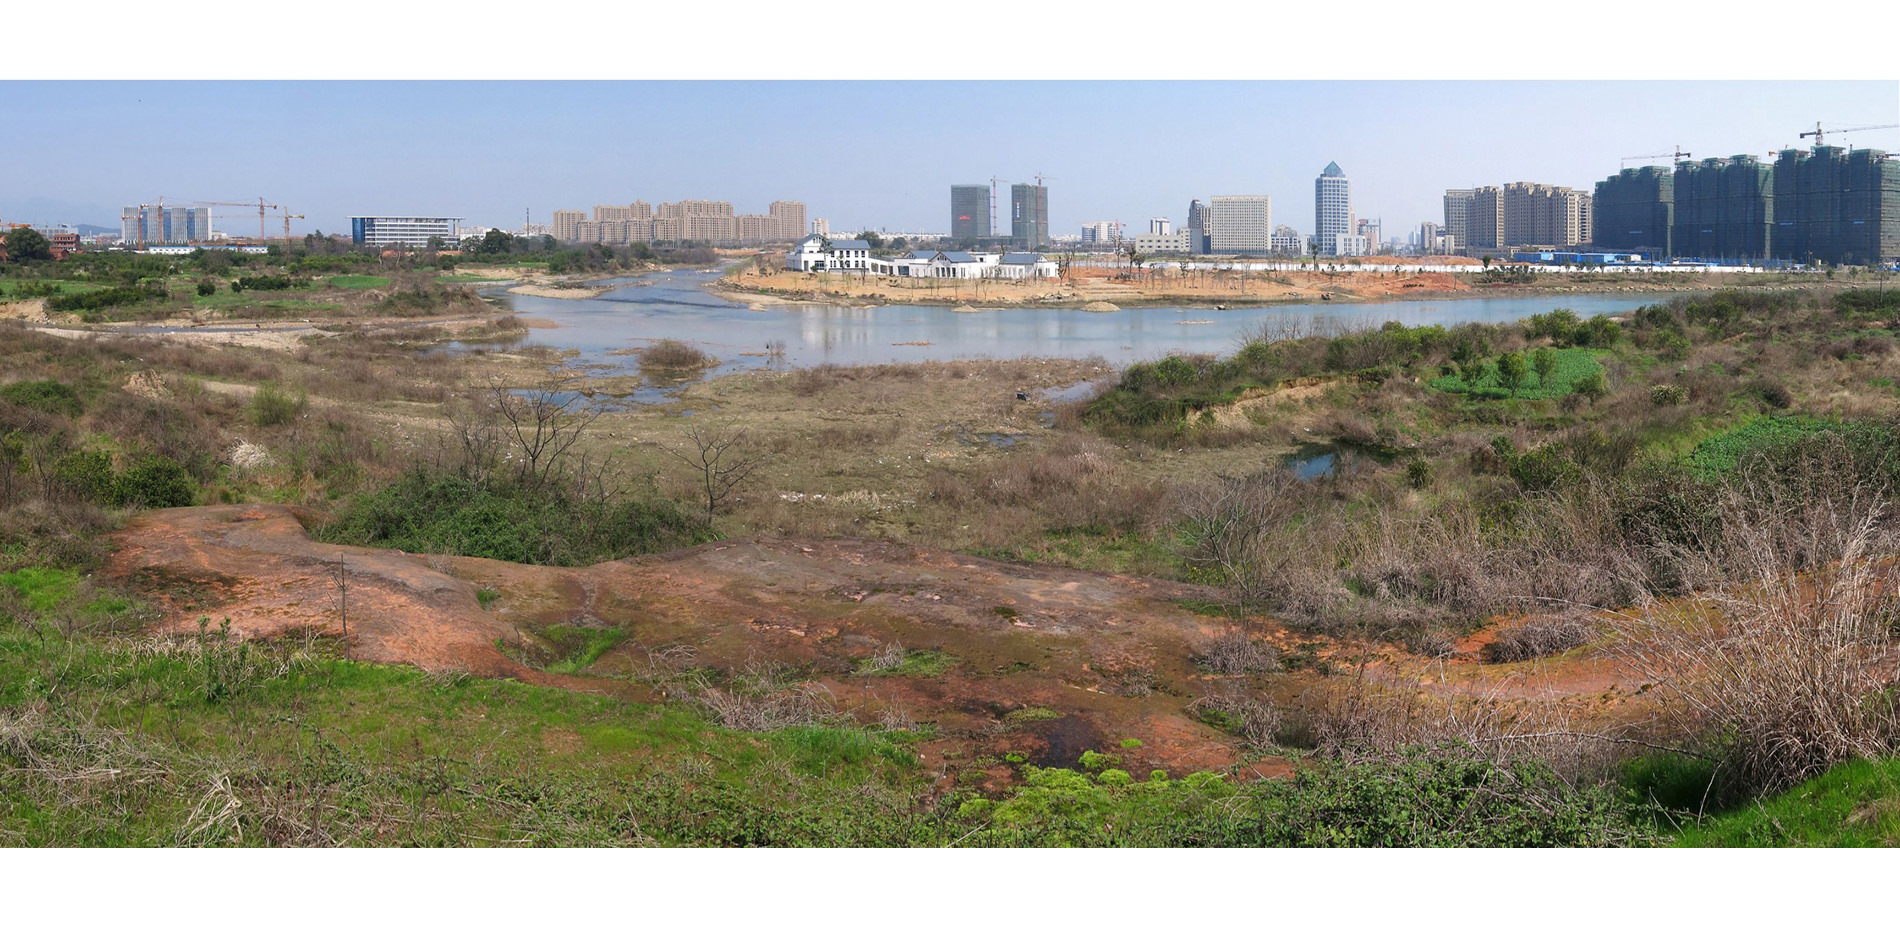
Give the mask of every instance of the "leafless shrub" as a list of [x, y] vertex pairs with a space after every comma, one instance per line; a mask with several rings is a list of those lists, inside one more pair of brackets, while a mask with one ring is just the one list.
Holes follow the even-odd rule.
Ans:
[[1279, 653], [1273, 646], [1257, 641], [1243, 630], [1230, 629], [1206, 641], [1200, 649], [1200, 659], [1210, 672], [1219, 675], [1246, 675], [1278, 672], [1282, 668]]
[[1624, 617], [1613, 650], [1663, 690], [1662, 708], [1680, 731], [1700, 733], [1734, 787], [1757, 792], [1791, 784], [1853, 757], [1886, 755], [1900, 745], [1900, 707], [1889, 694], [1900, 677], [1900, 649], [1893, 632], [1900, 610], [1890, 556], [1898, 537], [1885, 522], [1887, 504], [1855, 487], [1831, 497], [1794, 493], [1764, 482], [1730, 492], [1718, 505], [1722, 536], [1667, 551], [1685, 577], [1701, 591], [1683, 600], [1657, 602]]
[[1520, 662], [1567, 651], [1588, 642], [1595, 636], [1595, 623], [1588, 612], [1578, 609], [1569, 609], [1560, 612], [1535, 615], [1500, 629], [1495, 640], [1485, 645], [1483, 655], [1487, 661], [1497, 663]]
[[669, 371], [693, 370], [716, 365], [717, 360], [694, 346], [672, 339], [664, 339], [635, 350], [643, 370], [651, 368]]
[[832, 723], [844, 717], [828, 689], [815, 682], [799, 681], [791, 668], [777, 663], [752, 660], [723, 687], [704, 685], [689, 697], [722, 726], [745, 731], [768, 731], [791, 727]]
[[879, 650], [863, 664], [861, 672], [865, 674], [872, 674], [894, 670], [903, 665], [908, 650], [900, 644], [893, 643]]
[[1212, 689], [1189, 705], [1189, 710], [1208, 722], [1229, 732], [1253, 749], [1264, 750], [1276, 746], [1283, 719], [1280, 710], [1271, 702], [1234, 685], [1224, 685]]
[[698, 693], [696, 699], [720, 726], [738, 730], [764, 732], [790, 727], [824, 724], [836, 720], [840, 714], [830, 693], [820, 685], [811, 682], [768, 694], [752, 694], [709, 687]]

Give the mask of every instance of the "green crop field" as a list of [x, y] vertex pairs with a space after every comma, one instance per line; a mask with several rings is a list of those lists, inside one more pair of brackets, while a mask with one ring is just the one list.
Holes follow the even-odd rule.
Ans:
[[331, 286], [349, 289], [372, 289], [388, 286], [391, 281], [388, 277], [373, 275], [338, 275], [327, 278], [327, 283]]
[[1556, 399], [1572, 393], [1578, 383], [1603, 369], [1596, 357], [1602, 352], [1586, 348], [1552, 349], [1554, 363], [1547, 382], [1541, 379], [1527, 355], [1525, 379], [1514, 394], [1500, 383], [1495, 362], [1488, 365], [1486, 374], [1473, 383], [1456, 374], [1444, 375], [1430, 381], [1430, 387], [1439, 390], [1482, 398]]

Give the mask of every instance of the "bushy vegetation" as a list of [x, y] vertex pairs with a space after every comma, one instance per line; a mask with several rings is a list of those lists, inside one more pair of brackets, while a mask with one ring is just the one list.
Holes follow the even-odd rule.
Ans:
[[534, 487], [503, 480], [478, 480], [458, 475], [415, 470], [389, 486], [352, 497], [338, 516], [312, 533], [325, 542], [497, 559], [521, 563], [570, 566], [581, 565], [663, 551], [712, 539], [704, 524], [667, 499], [580, 500], [554, 484]]

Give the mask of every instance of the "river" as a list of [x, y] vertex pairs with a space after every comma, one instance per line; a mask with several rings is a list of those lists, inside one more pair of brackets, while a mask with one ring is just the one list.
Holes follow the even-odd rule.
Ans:
[[[1116, 366], [1175, 353], [1231, 353], [1250, 332], [1323, 332], [1375, 326], [1394, 319], [1408, 325], [1506, 322], [1563, 307], [1583, 316], [1623, 313], [1658, 300], [1656, 295], [1600, 295], [1308, 303], [1227, 309], [1156, 307], [1107, 312], [1046, 308], [965, 311], [939, 306], [889, 305], [867, 308], [828, 306], [752, 307], [727, 300], [706, 288], [717, 276], [684, 269], [604, 282], [613, 289], [593, 299], [570, 300], [510, 294], [500, 287], [483, 293], [510, 301], [518, 315], [555, 322], [559, 327], [530, 329], [525, 343], [580, 351], [580, 361], [635, 373], [638, 360], [621, 352], [667, 338], [690, 343], [722, 361], [710, 377], [776, 363], [802, 367], [828, 363], [847, 365], [968, 358], [1100, 357]], [[783, 359], [763, 357], [774, 342], [783, 342]]]

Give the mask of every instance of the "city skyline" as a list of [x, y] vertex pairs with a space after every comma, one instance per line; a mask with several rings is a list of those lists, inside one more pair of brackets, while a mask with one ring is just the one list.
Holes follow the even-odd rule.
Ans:
[[[0, 157], [6, 176], [33, 176], [32, 187], [0, 190], [0, 219], [114, 226], [126, 204], [268, 197], [306, 216], [292, 231], [348, 232], [348, 216], [366, 214], [461, 215], [472, 226], [518, 227], [527, 212], [541, 223], [570, 204], [705, 198], [743, 202], [796, 199], [840, 230], [948, 231], [944, 188], [996, 176], [1017, 184], [1048, 174], [1049, 233], [1071, 236], [1085, 222], [1118, 219], [1131, 226], [1162, 215], [1184, 226], [1189, 200], [1242, 192], [1271, 196], [1293, 226], [1308, 234], [1312, 177], [1334, 160], [1352, 177], [1353, 212], [1395, 231], [1440, 218], [1444, 190], [1531, 181], [1588, 189], [1626, 165], [1622, 157], [1685, 149], [1697, 156], [1757, 155], [1812, 142], [1797, 136], [1818, 118], [1832, 128], [1895, 121], [1900, 91], [1893, 82], [1101, 82], [813, 83], [809, 82], [435, 83], [0, 83], [0, 117], [62, 157], [50, 160], [15, 146]], [[901, 101], [953, 86], [973, 115], [950, 119], [905, 108]], [[983, 121], [985, 108], [1024, 97], [1040, 103], [1034, 120]], [[1900, 150], [1900, 130], [1830, 137], [1830, 143]], [[796, 104], [816, 91], [846, 104], [816, 114]], [[149, 143], [139, 159], [125, 159], [122, 141], [132, 136]], [[1128, 132], [1126, 116], [1143, 113], [1144, 132]]]

